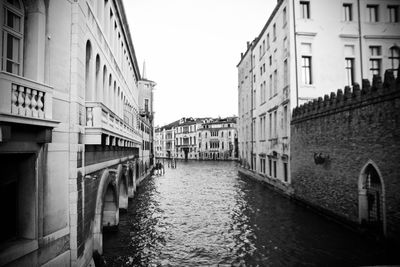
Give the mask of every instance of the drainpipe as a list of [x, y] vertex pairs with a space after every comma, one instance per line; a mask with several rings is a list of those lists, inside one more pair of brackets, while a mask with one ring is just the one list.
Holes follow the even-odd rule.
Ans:
[[253, 154], [254, 148], [253, 131], [254, 127], [253, 122], [253, 109], [254, 105], [253, 100], [254, 96], [253, 98], [253, 67], [254, 69], [253, 62], [253, 54], [252, 50], [253, 50], [251, 47], [251, 54], [250, 52], [251, 60], [251, 109], [250, 114], [251, 118], [251, 153], [250, 157], [251, 163], [251, 170], [253, 170]]
[[293, 5], [293, 16], [294, 34], [294, 40], [295, 64], [295, 75], [296, 83], [295, 87], [296, 91], [296, 107], [299, 106], [299, 102], [298, 85], [298, 70], [297, 47], [297, 43], [296, 26], [295, 8], [295, 0], [292, 1]]
[[360, 58], [360, 63], [361, 77], [361, 81], [359, 82], [362, 82], [363, 76], [364, 75], [363, 70], [363, 64], [362, 41], [362, 36], [361, 19], [361, 11], [360, 0], [357, 1], [358, 7], [358, 24], [359, 34]]

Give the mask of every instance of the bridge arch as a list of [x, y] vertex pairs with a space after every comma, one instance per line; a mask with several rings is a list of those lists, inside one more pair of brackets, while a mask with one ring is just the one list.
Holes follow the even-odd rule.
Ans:
[[95, 213], [93, 233], [94, 241], [94, 251], [98, 251], [101, 255], [103, 251], [103, 235], [102, 235], [104, 227], [117, 227], [119, 222], [119, 218], [118, 199], [119, 201], [117, 186], [114, 174], [108, 170], [104, 170], [101, 178], [97, 192]]
[[126, 167], [120, 164], [119, 164], [117, 168], [117, 177], [116, 181], [118, 186], [119, 196], [119, 206], [118, 206], [120, 210], [126, 211], [128, 207], [128, 179], [126, 173]]
[[359, 215], [358, 213], [359, 223], [365, 225], [373, 231], [381, 234], [386, 235], [386, 214], [385, 191], [385, 187], [383, 177], [377, 165], [370, 159], [362, 168], [359, 176], [358, 185], [358, 203]]

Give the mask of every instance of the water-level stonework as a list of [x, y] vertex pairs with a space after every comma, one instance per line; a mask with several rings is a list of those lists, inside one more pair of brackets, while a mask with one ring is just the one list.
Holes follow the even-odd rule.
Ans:
[[135, 197], [130, 200], [127, 214], [121, 214], [118, 232], [104, 233], [104, 256], [108, 266], [214, 266], [218, 265], [251, 266], [349, 266], [385, 264], [393, 263], [384, 247], [362, 237], [322, 217], [278, 194], [265, 186], [250, 179], [239, 176], [235, 162], [220, 162], [203, 161], [199, 162], [178, 162], [177, 169], [166, 168], [165, 175], [152, 177], [143, 182]]

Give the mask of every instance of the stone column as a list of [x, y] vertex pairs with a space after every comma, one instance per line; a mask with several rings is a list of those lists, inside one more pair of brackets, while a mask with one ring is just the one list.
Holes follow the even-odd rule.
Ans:
[[29, 1], [26, 7], [27, 9], [26, 18], [29, 22], [24, 30], [24, 66], [23, 68], [24, 72], [24, 76], [30, 79], [43, 83], [44, 81], [45, 52], [46, 38], [46, 24], [45, 7], [43, 1]]

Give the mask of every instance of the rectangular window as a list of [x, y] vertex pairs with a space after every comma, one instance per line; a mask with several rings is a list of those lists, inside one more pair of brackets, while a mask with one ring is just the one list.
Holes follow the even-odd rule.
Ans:
[[283, 10], [282, 16], [283, 16], [282, 20], [283, 18], [283, 26], [285, 26], [287, 22], [287, 17], [286, 6]]
[[267, 91], [266, 86], [266, 81], [264, 81], [263, 84], [264, 98], [264, 103], [266, 100], [266, 95]]
[[273, 160], [273, 177], [276, 178], [277, 178], [277, 161], [275, 160]]
[[388, 5], [387, 8], [388, 8], [389, 16], [389, 22], [391, 23], [395, 23], [399, 22], [399, 18], [398, 14], [399, 6], [397, 5]]
[[344, 17], [344, 21], [353, 21], [352, 8], [352, 4], [348, 3], [344, 3], [343, 6]]
[[367, 5], [367, 16], [368, 22], [378, 22], [379, 20], [378, 11], [379, 13], [378, 5]]
[[346, 80], [346, 84], [350, 86], [352, 86], [354, 82], [354, 58], [345, 58], [345, 66]]
[[272, 98], [273, 94], [273, 92], [272, 89], [273, 91], [272, 84], [272, 73], [269, 78], [269, 98]]
[[277, 86], [278, 78], [277, 80], [278, 74], [277, 75], [277, 70], [278, 69], [274, 70], [274, 78], [273, 76], [274, 80], [274, 95], [278, 94], [277, 93]]
[[302, 76], [303, 84], [309, 85], [312, 84], [312, 71], [311, 60], [311, 56], [302, 56]]
[[284, 39], [283, 45], [284, 51], [287, 51], [288, 47], [288, 43], [287, 38], [286, 36]]
[[145, 112], [149, 112], [149, 99], [145, 99]]
[[262, 45], [263, 50], [262, 48], [263, 51], [263, 55], [265, 52], [265, 40], [263, 40]]
[[285, 59], [284, 62], [284, 74], [283, 72], [284, 78], [284, 86], [287, 86], [289, 84], [288, 79], [288, 66], [287, 59]]
[[276, 39], [276, 25], [274, 22], [273, 27], [273, 41], [277, 40]]
[[270, 47], [270, 37], [268, 32], [267, 37], [267, 51]]
[[288, 164], [287, 162], [283, 162], [283, 168], [284, 178], [284, 182], [288, 182]]
[[3, 45], [3, 51], [1, 52], [2, 58], [2, 69], [8, 72], [13, 74], [20, 75], [21, 64], [22, 56], [23, 32], [22, 31], [22, 17], [4, 7], [4, 20], [3, 35], [1, 36]]
[[252, 109], [255, 109], [256, 105], [256, 97], [257, 99], [256, 94], [256, 90], [253, 90], [253, 104]]
[[300, 10], [301, 18], [305, 19], [309, 19], [310, 17], [310, 2], [308, 1], [300, 1]]
[[274, 119], [273, 132], [274, 130], [273, 134], [273, 137], [276, 138], [277, 136], [277, 111], [274, 111]]
[[269, 66], [272, 66], [272, 56], [269, 56]]
[[265, 102], [265, 98], [263, 85], [261, 82], [260, 86], [261, 100], [261, 104]]
[[265, 158], [260, 158], [261, 171], [264, 175], [266, 173], [265, 166]]
[[283, 119], [283, 135], [286, 137], [288, 134], [287, 130], [289, 125], [288, 124], [288, 110], [287, 106], [288, 105], [284, 106]]
[[394, 46], [395, 47], [390, 48], [389, 55], [389, 59], [391, 66], [391, 70], [392, 70], [395, 77], [399, 76], [398, 75], [398, 70], [400, 62], [400, 50], [399, 48]]
[[268, 161], [269, 167], [269, 176], [272, 177], [272, 161], [270, 157]]
[[272, 113], [270, 113], [269, 116], [269, 138], [271, 139], [273, 138], [272, 133], [273, 135], [272, 124]]
[[381, 75], [381, 47], [379, 46], [371, 46], [369, 47], [370, 53], [370, 74], [372, 78], [375, 75]]

